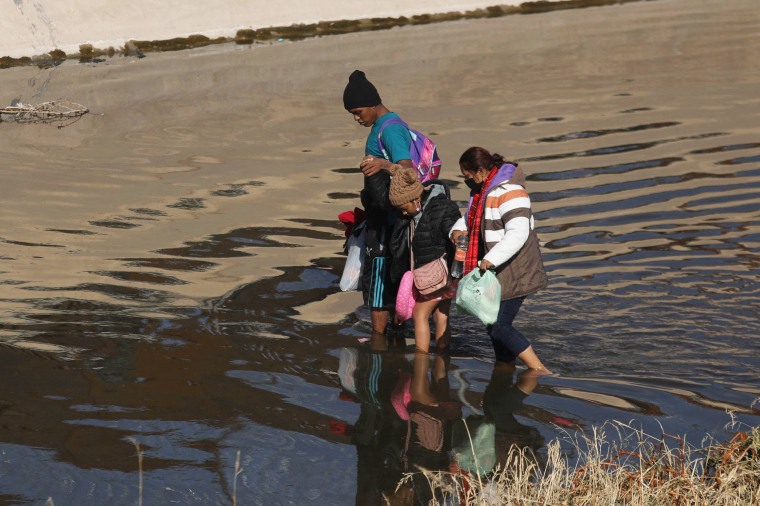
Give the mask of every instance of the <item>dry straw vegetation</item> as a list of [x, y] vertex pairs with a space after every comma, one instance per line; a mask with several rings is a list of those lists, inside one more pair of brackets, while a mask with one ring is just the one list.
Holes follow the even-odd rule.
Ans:
[[[539, 505], [554, 506], [600, 506], [604, 505], [659, 506], [717, 506], [760, 505], [760, 427], [744, 431], [736, 431], [731, 441], [719, 443], [707, 438], [699, 449], [688, 445], [684, 439], [663, 433], [655, 437], [622, 422], [609, 422], [587, 434], [564, 433], [563, 437], [548, 444], [546, 454], [538, 458], [530, 449], [512, 446], [504, 463], [483, 478], [478, 478], [478, 472], [467, 474], [454, 468], [447, 472], [422, 470], [407, 474], [397, 490], [422, 482], [430, 488], [423, 494], [431, 498], [428, 505], [517, 506]], [[570, 449], [562, 449], [563, 440], [570, 443]], [[386, 504], [396, 504], [391, 499]]]
[[[471, 475], [453, 466], [450, 471], [431, 471], [423, 469], [405, 474], [393, 497], [386, 498], [385, 504], [391, 506], [412, 504], [414, 495], [418, 498], [415, 504], [434, 506], [715, 506], [760, 505], [760, 427], [739, 431], [728, 442], [718, 443], [707, 437], [700, 448], [689, 446], [683, 438], [664, 434], [654, 437], [630, 425], [615, 421], [594, 429], [589, 433], [567, 433], [548, 444], [546, 455], [538, 456], [528, 448], [513, 445], [509, 450], [505, 461], [489, 473], [477, 468]], [[143, 505], [143, 452], [138, 442], [130, 438], [136, 449], [138, 460], [137, 506]], [[237, 481], [242, 471], [238, 450], [233, 476], [231, 504], [237, 506]], [[49, 497], [44, 506], [55, 506], [53, 499]], [[571, 444], [563, 449], [563, 442]], [[426, 489], [412, 491], [414, 487]]]

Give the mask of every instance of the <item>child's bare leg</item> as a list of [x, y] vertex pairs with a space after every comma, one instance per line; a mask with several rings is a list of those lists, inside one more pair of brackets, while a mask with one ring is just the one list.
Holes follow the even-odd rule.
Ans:
[[415, 351], [414, 356], [412, 381], [410, 387], [410, 395], [412, 400], [427, 405], [435, 404], [435, 399], [430, 390], [430, 381], [429, 377], [430, 361], [430, 356], [426, 353]]
[[433, 318], [436, 329], [436, 348], [440, 351], [448, 350], [449, 346], [451, 333], [448, 323], [451, 299], [440, 300], [433, 314]]
[[413, 316], [414, 323], [415, 345], [417, 350], [428, 353], [430, 345], [430, 331], [429, 318], [439, 301], [419, 301], [414, 305]]
[[431, 368], [431, 393], [440, 401], [446, 401], [450, 399], [450, 384], [448, 374], [449, 356], [444, 353], [436, 353], [433, 359], [433, 364]]

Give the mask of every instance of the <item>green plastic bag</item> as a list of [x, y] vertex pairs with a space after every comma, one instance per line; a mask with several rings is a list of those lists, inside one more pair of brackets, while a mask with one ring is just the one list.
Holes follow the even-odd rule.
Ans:
[[496, 427], [494, 423], [489, 422], [483, 417], [471, 417], [455, 422], [452, 431], [452, 452], [459, 468], [473, 475], [484, 477], [493, 470], [497, 460], [495, 444]]
[[477, 267], [460, 280], [456, 295], [455, 302], [460, 311], [477, 317], [486, 325], [490, 325], [496, 322], [499, 310], [501, 293], [500, 284], [493, 271], [487, 269], [483, 274]]

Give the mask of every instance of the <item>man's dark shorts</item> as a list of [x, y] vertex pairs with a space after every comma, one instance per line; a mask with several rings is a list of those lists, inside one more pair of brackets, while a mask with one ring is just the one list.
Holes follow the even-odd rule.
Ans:
[[390, 258], [382, 256], [371, 258], [369, 254], [366, 258], [362, 275], [362, 287], [364, 302], [370, 309], [384, 309], [389, 310], [394, 309], [398, 285], [393, 285], [390, 281]]

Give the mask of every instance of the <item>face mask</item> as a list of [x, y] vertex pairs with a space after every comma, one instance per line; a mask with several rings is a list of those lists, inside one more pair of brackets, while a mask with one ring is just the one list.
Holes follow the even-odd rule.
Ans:
[[476, 193], [478, 193], [481, 191], [483, 183], [482, 181], [477, 183], [471, 178], [469, 178], [464, 181], [468, 188], [472, 191]]

